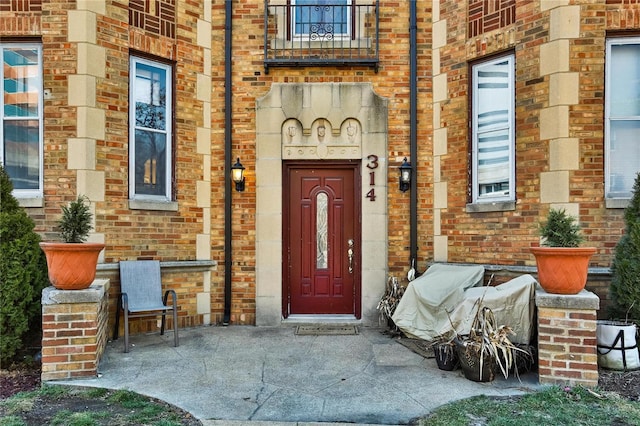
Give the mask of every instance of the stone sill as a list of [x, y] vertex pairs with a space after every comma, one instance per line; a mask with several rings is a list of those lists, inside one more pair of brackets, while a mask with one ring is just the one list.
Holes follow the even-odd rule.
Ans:
[[106, 291], [108, 291], [109, 283], [109, 279], [96, 279], [89, 288], [80, 290], [61, 290], [51, 286], [44, 289], [42, 293], [42, 297], [41, 301], [42, 305], [70, 304], [87, 303], [100, 303]]
[[598, 296], [591, 292], [583, 289], [580, 293], [574, 295], [552, 294], [545, 291], [538, 285], [536, 289], [535, 303], [537, 307], [562, 309], [571, 310], [598, 310], [599, 308], [600, 300]]
[[[196, 272], [201, 271], [208, 271], [216, 268], [219, 262], [212, 260], [191, 260], [189, 261], [161, 261], [160, 264], [161, 270], [188, 270]], [[115, 271], [119, 270], [119, 262], [113, 263], [99, 263], [97, 266], [97, 271]]]
[[512, 211], [516, 209], [516, 201], [494, 201], [496, 202], [471, 203], [466, 205], [466, 213], [481, 213], [485, 212], [508, 211]]

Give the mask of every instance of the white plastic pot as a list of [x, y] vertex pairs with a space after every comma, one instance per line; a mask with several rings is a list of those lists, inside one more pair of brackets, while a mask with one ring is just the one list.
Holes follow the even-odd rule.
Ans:
[[617, 321], [606, 321], [602, 320], [597, 322], [597, 329], [596, 334], [597, 340], [598, 364], [604, 368], [614, 370], [629, 370], [640, 369], [640, 354], [636, 339], [636, 325], [632, 323], [628, 323]]

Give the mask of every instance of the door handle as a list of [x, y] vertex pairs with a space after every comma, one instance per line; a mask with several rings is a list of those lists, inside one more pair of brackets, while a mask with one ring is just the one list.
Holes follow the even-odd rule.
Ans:
[[348, 249], [347, 253], [348, 257], [348, 272], [353, 275], [353, 263], [354, 251], [353, 249], [354, 245], [354, 240], [349, 238], [348, 243]]

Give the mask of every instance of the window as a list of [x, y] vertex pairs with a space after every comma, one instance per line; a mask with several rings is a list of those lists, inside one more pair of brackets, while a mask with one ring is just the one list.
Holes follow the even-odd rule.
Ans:
[[640, 141], [638, 137], [640, 133], [640, 37], [633, 38], [617, 38], [608, 40], [606, 46], [605, 129], [605, 186], [606, 198], [613, 199], [617, 198], [626, 199], [630, 198], [636, 173], [640, 170]]
[[172, 192], [171, 184], [172, 180], [172, 73], [172, 66], [132, 56], [130, 75], [130, 188], [131, 198], [161, 201], [170, 201]]
[[472, 65], [472, 82], [473, 86], [472, 103], [472, 203], [504, 201], [511, 201], [515, 199], [514, 181], [515, 177], [514, 154], [514, 55], [508, 55]]
[[349, 36], [351, 32], [350, 23], [351, 20], [349, 10], [350, 0], [293, 0], [292, 5], [293, 13], [291, 14], [295, 37], [302, 37], [320, 41]]
[[16, 197], [33, 198], [42, 197], [43, 177], [42, 168], [43, 148], [42, 142], [43, 138], [42, 53], [40, 44], [10, 43], [12, 44], [0, 44], [0, 50], [3, 60], [3, 66], [0, 70], [3, 92], [0, 111], [1, 122], [0, 131], [0, 138], [2, 145], [0, 152], [0, 160], [11, 179]]

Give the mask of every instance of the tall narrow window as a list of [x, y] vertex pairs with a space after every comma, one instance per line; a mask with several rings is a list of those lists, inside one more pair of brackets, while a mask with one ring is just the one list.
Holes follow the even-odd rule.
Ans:
[[514, 149], [514, 55], [509, 55], [472, 65], [472, 81], [473, 87], [472, 108], [472, 198], [474, 203], [502, 201], [511, 201], [515, 199], [514, 182], [515, 178]]
[[605, 130], [605, 185], [607, 198], [630, 198], [635, 177], [640, 170], [640, 36], [632, 38], [617, 38], [607, 40], [606, 49]]
[[316, 266], [319, 269], [324, 269], [328, 268], [328, 197], [326, 193], [319, 193], [316, 198], [316, 239], [317, 243]]
[[330, 40], [337, 37], [344, 37], [349, 36], [350, 32], [350, 0], [294, 0], [293, 5], [293, 21], [294, 35], [297, 37], [303, 37], [312, 41], [317, 40]]
[[133, 198], [163, 201], [171, 201], [172, 169], [171, 165], [172, 157], [172, 68], [168, 65], [132, 56], [131, 60], [130, 85], [130, 191]]
[[0, 44], [0, 50], [3, 60], [3, 66], [0, 71], [3, 92], [0, 111], [1, 122], [0, 137], [2, 144], [0, 159], [13, 184], [15, 196], [29, 198], [42, 197], [43, 189], [42, 163], [43, 153], [43, 136], [42, 57], [42, 52], [40, 44]]

